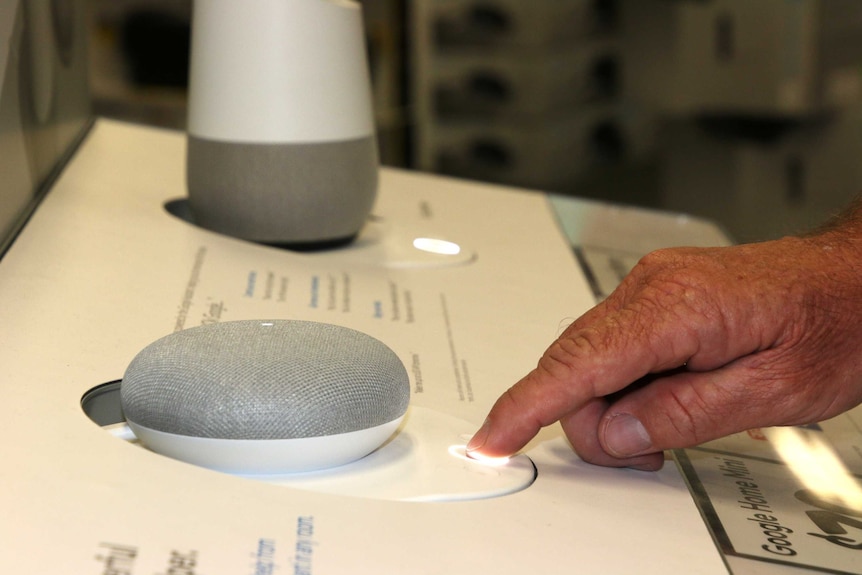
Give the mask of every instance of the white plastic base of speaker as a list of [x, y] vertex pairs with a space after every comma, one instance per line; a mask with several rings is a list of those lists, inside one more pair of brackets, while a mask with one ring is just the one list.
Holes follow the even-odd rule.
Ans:
[[221, 439], [188, 436], [154, 430], [129, 421], [128, 425], [137, 438], [150, 449], [169, 457], [218, 471], [237, 474], [272, 474], [306, 472], [341, 466], [366, 456], [376, 449], [392, 435], [402, 422], [403, 417], [381, 425], [353, 432], [319, 437], [259, 440]]
[[[466, 456], [465, 446], [476, 426], [458, 418], [432, 409], [411, 406], [399, 429], [388, 442], [362, 459], [338, 467], [312, 472], [288, 474], [275, 474], [235, 473], [243, 477], [278, 485], [319, 492], [375, 499], [426, 502], [463, 501], [493, 498], [512, 494], [529, 487], [536, 479], [536, 469], [532, 461], [524, 454], [501, 460], [479, 461]], [[129, 441], [135, 441], [135, 436], [127, 432], [126, 424], [105, 427], [115, 435]]]

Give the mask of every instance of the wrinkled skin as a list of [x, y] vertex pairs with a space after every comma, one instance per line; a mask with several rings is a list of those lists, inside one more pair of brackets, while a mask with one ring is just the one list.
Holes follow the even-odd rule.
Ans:
[[575, 321], [542, 356], [537, 367], [498, 399], [483, 426], [469, 443], [468, 450], [495, 457], [516, 453], [543, 427], [559, 421], [576, 452], [586, 461], [601, 465], [656, 470], [664, 464], [662, 450], [687, 447], [750, 428], [811, 423], [831, 417], [862, 403], [862, 210], [855, 208], [834, 225], [813, 235], [727, 248], [661, 250], [645, 256], [610, 297]]

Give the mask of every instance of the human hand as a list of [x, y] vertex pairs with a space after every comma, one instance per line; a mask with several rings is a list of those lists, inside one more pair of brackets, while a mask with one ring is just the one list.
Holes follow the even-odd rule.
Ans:
[[492, 457], [508, 456], [523, 447], [541, 428], [558, 421], [575, 450], [586, 462], [653, 470], [663, 466], [662, 450], [687, 447], [755, 427], [803, 424], [826, 419], [862, 403], [862, 239], [830, 231], [807, 238], [793, 238], [727, 248], [661, 250], [644, 257], [611, 296], [574, 322], [543, 355], [536, 368], [497, 400], [486, 421], [468, 445], [468, 451]]

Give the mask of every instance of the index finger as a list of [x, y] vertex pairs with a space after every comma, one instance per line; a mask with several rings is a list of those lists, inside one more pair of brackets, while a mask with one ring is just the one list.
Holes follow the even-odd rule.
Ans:
[[672, 327], [676, 322], [667, 316], [624, 307], [613, 311], [606, 305], [600, 305], [577, 320], [549, 347], [533, 370], [503, 394], [495, 403], [482, 427], [468, 444], [468, 450], [490, 457], [501, 457], [513, 454], [524, 446], [544, 427], [579, 409], [593, 398], [602, 397], [620, 390], [649, 373], [662, 371], [685, 364], [696, 351], [696, 338]]

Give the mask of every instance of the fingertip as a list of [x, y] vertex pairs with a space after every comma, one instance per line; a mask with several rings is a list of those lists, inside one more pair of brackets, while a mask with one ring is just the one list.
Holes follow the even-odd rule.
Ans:
[[665, 458], [663, 452], [650, 453], [630, 458], [617, 458], [604, 452], [582, 453], [578, 452], [579, 457], [585, 462], [590, 464], [604, 467], [621, 468], [626, 468], [641, 471], [654, 472], [659, 470], [663, 467]]
[[[467, 455], [476, 459], [496, 459], [510, 457], [525, 445], [528, 441], [520, 441], [518, 435], [512, 435], [512, 425], [495, 425], [497, 419], [492, 411], [481, 427], [468, 442], [465, 449]], [[527, 439], [536, 434], [532, 433]]]
[[490, 432], [491, 423], [490, 422], [490, 418], [486, 418], [480, 429], [475, 433], [466, 446], [466, 451], [468, 454], [472, 452], [480, 452], [487, 442]]
[[628, 468], [636, 470], [652, 472], [659, 471], [663, 467], [665, 459], [663, 452], [658, 452], [639, 457], [625, 465]]

